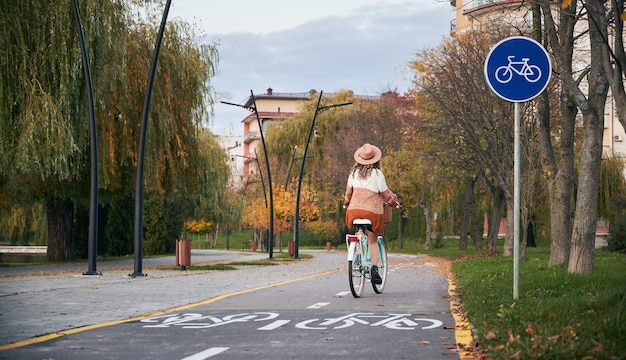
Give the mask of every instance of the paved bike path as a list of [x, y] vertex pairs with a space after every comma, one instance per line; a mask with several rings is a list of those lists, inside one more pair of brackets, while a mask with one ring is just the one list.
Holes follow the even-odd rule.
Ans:
[[[304, 251], [312, 254], [314, 258], [283, 262], [276, 266], [243, 266], [231, 271], [196, 271], [162, 270], [166, 267], [174, 267], [175, 261], [173, 257], [144, 259], [142, 271], [148, 276], [136, 277], [129, 276], [134, 271], [132, 258], [128, 260], [99, 262], [97, 269], [103, 275], [81, 275], [88, 270], [87, 263], [10, 267], [0, 269], [0, 351], [47, 339], [44, 335], [59, 336], [66, 332], [76, 332], [107, 323], [120, 321], [203, 301], [223, 295], [318, 274], [332, 270], [340, 271], [345, 268], [346, 251]], [[192, 250], [192, 264], [267, 259], [268, 253], [212, 250]], [[415, 256], [416, 261], [424, 256]]]

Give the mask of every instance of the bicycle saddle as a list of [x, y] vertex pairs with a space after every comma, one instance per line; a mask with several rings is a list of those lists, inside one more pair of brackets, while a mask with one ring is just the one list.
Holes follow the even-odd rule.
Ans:
[[367, 219], [354, 219], [353, 222], [353, 226], [362, 225], [372, 225], [372, 224], [371, 220]]

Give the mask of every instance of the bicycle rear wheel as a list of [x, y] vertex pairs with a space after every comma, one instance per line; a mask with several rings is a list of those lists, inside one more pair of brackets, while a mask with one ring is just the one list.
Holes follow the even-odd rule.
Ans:
[[379, 244], [379, 252], [380, 256], [379, 260], [378, 269], [379, 274], [382, 279], [381, 284], [376, 284], [372, 281], [373, 288], [376, 293], [379, 294], [383, 292], [385, 287], [387, 278], [388, 270], [388, 259], [386, 246], [383, 241], [379, 241], [378, 246]]
[[363, 253], [363, 248], [359, 239], [355, 244], [355, 249], [353, 259], [354, 260], [348, 261], [348, 270], [349, 284], [351, 292], [354, 298], [358, 298], [362, 295], [364, 287], [365, 281], [365, 276], [362, 271], [362, 262], [364, 258]]

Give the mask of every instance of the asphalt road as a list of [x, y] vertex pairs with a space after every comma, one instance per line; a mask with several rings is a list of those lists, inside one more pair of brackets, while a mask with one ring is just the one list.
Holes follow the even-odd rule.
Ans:
[[[130, 279], [121, 275], [125, 270], [111, 268], [111, 281], [103, 281], [107, 273], [100, 277], [58, 273], [50, 275], [23, 275], [0, 276], [1, 293], [0, 312], [0, 332], [21, 331], [20, 316], [25, 317], [23, 324], [36, 324], [38, 320], [49, 323], [48, 330], [40, 329], [0, 347], [0, 359], [174, 359], [193, 360], [216, 359], [344, 359], [348, 358], [425, 359], [456, 359], [460, 357], [455, 340], [455, 320], [451, 313], [448, 282], [444, 274], [436, 270], [437, 265], [426, 261], [420, 256], [390, 254], [390, 267], [387, 286], [383, 294], [377, 294], [367, 286], [362, 298], [353, 298], [348, 287], [345, 251], [313, 252], [314, 258], [284, 265], [242, 268], [225, 272], [189, 272], [152, 270], [154, 275], [145, 279]], [[20, 314], [7, 314], [6, 308], [20, 309], [19, 304], [8, 305], [9, 300], [22, 301], [26, 307], [41, 307]], [[21, 294], [4, 291], [9, 283], [16, 287], [20, 281], [27, 283], [30, 289]], [[262, 253], [234, 255], [226, 251], [225, 257], [264, 258]], [[26, 300], [34, 297], [57, 302], [47, 305]], [[37, 280], [49, 280], [50, 286], [37, 290]], [[177, 296], [177, 291], [196, 292], [196, 296]], [[106, 306], [99, 312], [97, 298]], [[68, 317], [76, 324], [64, 325]], [[86, 308], [81, 298], [90, 301]], [[113, 311], [116, 306], [124, 310]]]

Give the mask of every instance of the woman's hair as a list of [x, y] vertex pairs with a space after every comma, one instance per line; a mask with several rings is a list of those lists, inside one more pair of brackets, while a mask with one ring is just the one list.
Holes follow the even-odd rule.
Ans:
[[355, 162], [351, 169], [351, 174], [356, 175], [356, 177], [362, 179], [366, 179], [370, 176], [373, 169], [380, 169], [380, 161], [377, 162], [372, 164], [365, 165]]

